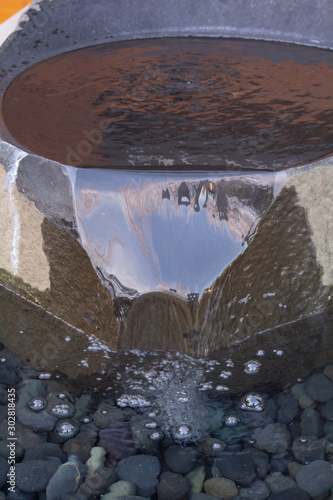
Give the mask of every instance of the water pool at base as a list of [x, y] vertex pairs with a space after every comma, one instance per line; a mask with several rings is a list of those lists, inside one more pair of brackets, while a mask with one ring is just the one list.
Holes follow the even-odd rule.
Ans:
[[[16, 390], [15, 486], [24, 499], [71, 500], [131, 498], [161, 500], [225, 498], [280, 499], [330, 499], [333, 482], [333, 369], [331, 233], [330, 229], [331, 159], [333, 113], [331, 88], [333, 56], [331, 51], [278, 43], [194, 38], [161, 39], [115, 42], [69, 52], [30, 67], [9, 84], [2, 102], [1, 137], [23, 150], [65, 165], [76, 213], [72, 233], [47, 217], [38, 220], [38, 234], [47, 265], [40, 261], [40, 272], [47, 269], [44, 288], [28, 279], [23, 267], [15, 273], [0, 265], [0, 334], [0, 471], [8, 472], [8, 386]], [[14, 183], [8, 177], [4, 190], [20, 217], [36, 200], [25, 178], [17, 175], [27, 158], [19, 158]], [[10, 476], [0, 487], [12, 499]], [[19, 205], [20, 192], [31, 201]], [[320, 159], [319, 165], [301, 167]]]

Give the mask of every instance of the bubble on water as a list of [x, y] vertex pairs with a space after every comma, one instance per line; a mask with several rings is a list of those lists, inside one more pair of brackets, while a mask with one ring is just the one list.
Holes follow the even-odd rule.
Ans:
[[134, 407], [132, 408], [139, 407], [147, 407], [151, 406], [151, 402], [147, 399], [142, 396], [130, 395], [124, 394], [126, 395], [123, 395], [117, 399], [117, 405], [121, 407]]
[[84, 417], [81, 419], [82, 423], [87, 424], [92, 422], [92, 418], [88, 416]]
[[227, 386], [223, 385], [218, 385], [214, 388], [218, 391], [221, 392], [225, 392], [229, 391], [229, 388]]
[[255, 360], [248, 360], [244, 365], [244, 370], [246, 374], [253, 374], [258, 373], [260, 369], [261, 363]]
[[234, 367], [234, 364], [232, 360], [231, 359], [227, 359], [226, 362], [226, 366], [228, 367], [232, 367], [230, 368]]
[[61, 423], [56, 426], [56, 431], [59, 436], [64, 438], [68, 438], [68, 439], [73, 437], [77, 434], [79, 430], [79, 426], [74, 422], [70, 421], [66, 421]]
[[154, 441], [161, 440], [163, 438], [163, 434], [160, 430], [156, 430], [152, 432], [151, 432], [149, 436], [151, 440], [156, 440]]
[[248, 444], [252, 445], [256, 444], [256, 440], [257, 439], [251, 438], [248, 440]]
[[146, 428], [151, 429], [156, 429], [158, 425], [157, 424], [155, 421], [149, 421], [151, 422], [147, 422], [145, 425]]
[[235, 426], [240, 422], [240, 418], [234, 415], [229, 415], [225, 418], [224, 422], [226, 426], [230, 426], [231, 427]]
[[148, 417], [150, 418], [154, 418], [156, 417], [158, 412], [156, 411], [152, 411], [148, 413]]
[[211, 448], [215, 451], [221, 450], [222, 452], [225, 447], [226, 446], [222, 443], [218, 441], [215, 442], [211, 444]]
[[188, 396], [178, 396], [178, 398], [177, 398], [179, 402], [184, 403], [185, 403], [189, 402], [191, 398]]
[[208, 382], [207, 383], [203, 383], [199, 384], [198, 389], [200, 391], [205, 391], [212, 390], [213, 388], [212, 383]]
[[60, 393], [59, 395], [58, 393], [58, 398], [61, 399], [65, 399], [66, 397], [66, 395], [62, 393]]
[[71, 337], [69, 336], [68, 335], [65, 339], [66, 343], [67, 342], [71, 341]]
[[57, 416], [62, 418], [68, 416], [70, 413], [70, 409], [71, 409], [69, 404], [57, 404], [59, 405], [55, 405], [52, 409], [52, 413]]
[[36, 397], [36, 398], [31, 399], [28, 404], [28, 407], [32, 410], [36, 412], [41, 411], [46, 407], [48, 403], [47, 402], [44, 398], [40, 397]]
[[261, 357], [265, 355], [265, 351], [263, 350], [258, 350], [257, 352], [257, 356], [260, 356]]
[[232, 372], [228, 371], [222, 371], [220, 375], [221, 378], [225, 379], [229, 378], [232, 374]]
[[38, 378], [42, 380], [47, 380], [51, 379], [52, 375], [51, 373], [45, 372], [44, 373], [40, 373]]
[[241, 399], [240, 404], [240, 408], [243, 410], [250, 411], [259, 412], [263, 411], [265, 406], [265, 402], [263, 398], [260, 394], [256, 393], [248, 393]]
[[8, 360], [5, 358], [1, 358], [0, 362], [1, 360], [1, 363], [4, 363]]
[[284, 352], [282, 351], [284, 350], [275, 350], [277, 349], [273, 350], [273, 354], [274, 353], [278, 356], [282, 356]]
[[110, 412], [108, 410], [104, 410], [100, 413], [104, 414], [102, 415], [106, 415]]
[[304, 438], [300, 438], [300, 442], [303, 444], [307, 443], [308, 441], [308, 439]]
[[185, 424], [181, 424], [175, 428], [175, 437], [181, 439], [185, 439], [189, 438], [192, 434], [192, 429], [189, 425]]

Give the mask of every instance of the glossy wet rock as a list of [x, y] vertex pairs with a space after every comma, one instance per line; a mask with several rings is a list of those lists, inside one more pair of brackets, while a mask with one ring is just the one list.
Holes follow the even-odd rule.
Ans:
[[47, 498], [51, 500], [59, 500], [63, 498], [67, 495], [73, 495], [78, 489], [83, 480], [87, 468], [74, 456], [71, 456], [68, 461], [60, 466], [50, 480], [46, 489]]
[[24, 492], [37, 492], [45, 490], [49, 481], [61, 463], [59, 459], [51, 456], [48, 461], [34, 460], [29, 460], [16, 465], [16, 483], [18, 488]]
[[157, 477], [160, 472], [160, 464], [157, 458], [147, 455], [140, 455], [129, 457], [122, 460], [116, 467], [115, 471], [119, 478], [122, 480], [133, 482], [137, 487], [137, 493], [140, 495], [150, 496], [155, 492], [158, 481]]
[[313, 497], [320, 497], [326, 495], [331, 488], [333, 484], [333, 474], [332, 469], [330, 464], [322, 460], [317, 460], [308, 465], [305, 465], [301, 471], [296, 475], [296, 481], [298, 486], [309, 493]]

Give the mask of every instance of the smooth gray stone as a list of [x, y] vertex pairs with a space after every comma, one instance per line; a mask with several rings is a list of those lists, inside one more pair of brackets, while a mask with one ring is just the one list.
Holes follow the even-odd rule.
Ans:
[[296, 480], [298, 487], [308, 492], [313, 498], [320, 497], [327, 495], [329, 491], [333, 485], [333, 473], [332, 469], [331, 464], [325, 461], [321, 460], [317, 460], [307, 465], [306, 464], [296, 476]]
[[157, 478], [160, 472], [161, 467], [158, 458], [151, 456], [142, 454], [128, 457], [119, 462], [119, 464], [115, 467], [115, 471], [119, 478], [120, 479], [134, 483], [137, 487], [137, 493], [142, 496], [149, 496], [155, 493], [158, 482]]
[[68, 461], [60, 466], [50, 480], [46, 489], [47, 500], [63, 500], [68, 495], [73, 495], [78, 489], [81, 483], [83, 482], [87, 467], [81, 463], [77, 457], [72, 456]]
[[314, 373], [308, 378], [305, 383], [306, 391], [310, 397], [311, 397], [316, 401], [323, 403], [333, 398], [333, 384], [331, 380], [322, 373]]
[[303, 410], [301, 417], [301, 427], [302, 435], [307, 436], [313, 436], [317, 438], [322, 437], [323, 433], [323, 428], [324, 422], [320, 415], [318, 411], [313, 408], [307, 408]]
[[223, 453], [215, 459], [215, 463], [222, 473], [223, 477], [230, 479], [234, 481], [238, 484], [242, 486], [246, 486], [250, 484], [257, 476], [256, 469], [253, 461], [249, 453], [245, 452], [240, 452], [238, 453]]
[[285, 424], [277, 423], [272, 423], [263, 428], [256, 429], [252, 435], [252, 438], [256, 440], [255, 447], [259, 449], [263, 450], [269, 453], [282, 453], [288, 448], [291, 438], [290, 432]]
[[295, 440], [292, 445], [292, 450], [295, 457], [298, 461], [304, 464], [307, 464], [316, 460], [323, 460], [325, 456], [326, 438], [318, 439], [312, 436], [302, 436]]
[[194, 447], [189, 447], [183, 448], [177, 444], [166, 449], [164, 455], [166, 463], [170, 467], [172, 471], [182, 474], [186, 474], [192, 470], [198, 465], [202, 456]]
[[40, 492], [45, 490], [49, 481], [61, 463], [60, 459], [53, 457], [53, 460], [27, 460], [16, 465], [16, 484], [18, 488], [24, 492], [30, 493], [33, 492]]
[[248, 487], [239, 489], [239, 497], [241, 498], [245, 498], [249, 500], [265, 500], [269, 497], [270, 493], [270, 491], [268, 487], [265, 482], [259, 479], [257, 479]]

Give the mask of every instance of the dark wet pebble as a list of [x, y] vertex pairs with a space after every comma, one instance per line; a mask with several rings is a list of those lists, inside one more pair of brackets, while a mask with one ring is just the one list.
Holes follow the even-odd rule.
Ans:
[[323, 429], [324, 435], [328, 437], [330, 441], [332, 441], [333, 443], [333, 421], [327, 421], [324, 425]]
[[207, 480], [204, 483], [204, 489], [207, 494], [213, 497], [223, 498], [225, 500], [231, 500], [238, 495], [238, 490], [237, 486], [233, 480], [227, 479], [219, 477], [215, 477]]
[[31, 448], [26, 451], [24, 456], [25, 460], [42, 460], [48, 457], [48, 456], [57, 457], [63, 462], [66, 460], [66, 455], [63, 451], [59, 444], [53, 443], [43, 443], [35, 448]]
[[249, 428], [253, 429], [259, 427], [265, 426], [274, 422], [276, 418], [277, 410], [277, 402], [273, 399], [267, 399], [265, 409], [261, 412], [258, 413], [254, 412], [244, 412], [243, 419], [243, 423]]
[[292, 451], [288, 450], [283, 453], [279, 454], [274, 454], [271, 459], [271, 466], [272, 472], [276, 472], [285, 473], [287, 470], [289, 462], [293, 460], [293, 456]]
[[10, 366], [6, 365], [6, 363], [0, 363], [0, 377], [1, 383], [11, 387], [16, 386], [16, 385], [19, 381], [19, 379], [17, 375], [16, 376], [15, 368], [14, 368]]
[[258, 428], [253, 432], [252, 437], [256, 441], [254, 445], [256, 448], [260, 449], [269, 453], [283, 453], [288, 447], [291, 440], [291, 436], [289, 430], [285, 424], [277, 423], [269, 424], [263, 428]]
[[173, 472], [176, 472], [182, 474], [186, 474], [192, 470], [200, 463], [202, 455], [196, 451], [193, 447], [182, 448], [180, 445], [175, 445], [168, 448], [167, 449], [164, 454], [165, 460], [167, 464]]
[[261, 450], [251, 447], [250, 446], [247, 450], [248, 453], [252, 459], [256, 469], [257, 474], [260, 479], [264, 479], [268, 472], [270, 466], [269, 461], [269, 455], [265, 452]]
[[63, 500], [68, 495], [74, 494], [78, 489], [84, 478], [87, 468], [86, 466], [81, 463], [77, 457], [71, 456], [67, 462], [58, 467], [56, 471], [49, 481], [46, 490], [47, 500]]
[[[34, 493], [27, 493], [23, 492], [17, 488], [16, 487], [14, 492], [8, 492], [7, 495], [7, 500], [35, 500], [36, 498], [36, 494]], [[1, 500], [1, 496], [0, 499]]]
[[97, 440], [97, 430], [95, 424], [85, 424], [81, 426], [79, 434], [73, 438], [70, 439], [65, 442], [62, 447], [67, 456], [76, 455], [83, 464], [90, 458], [90, 451], [94, 446]]
[[156, 454], [159, 448], [159, 441], [163, 438], [163, 434], [161, 431], [161, 439], [154, 440], [150, 438], [151, 433], [157, 429], [154, 429], [145, 427], [153, 422], [153, 419], [145, 417], [138, 415], [137, 417], [132, 419], [130, 425], [131, 432], [134, 443], [135, 448], [143, 453], [150, 454]]
[[333, 384], [331, 380], [322, 373], [316, 373], [309, 376], [305, 383], [305, 385], [307, 394], [311, 397], [316, 401], [324, 403], [328, 401], [333, 398]]
[[308, 492], [312, 498], [325, 497], [329, 492], [333, 485], [333, 473], [331, 465], [327, 462], [322, 460], [317, 460], [307, 465], [305, 465], [302, 469], [296, 476], [296, 480], [298, 487]]
[[295, 478], [298, 472], [302, 469], [303, 465], [295, 461], [290, 461], [287, 468], [288, 472], [288, 474], [293, 478]]
[[0, 384], [0, 405], [6, 405], [8, 400], [8, 390], [6, 385], [4, 384]]
[[324, 419], [329, 421], [333, 421], [333, 399], [330, 399], [330, 400], [323, 404], [320, 408], [320, 414]]
[[43, 461], [39, 460], [27, 460], [16, 465], [16, 484], [18, 488], [24, 492], [39, 492], [45, 490], [49, 481], [61, 463], [60, 459], [53, 457]]
[[109, 424], [116, 421], [121, 422], [129, 420], [132, 416], [136, 416], [135, 410], [128, 408], [122, 409], [115, 405], [113, 399], [109, 399], [111, 400], [106, 400], [101, 403], [96, 411], [93, 415], [93, 419], [96, 426], [102, 429], [107, 428]]
[[307, 464], [316, 460], [324, 460], [325, 454], [326, 438], [318, 439], [312, 436], [302, 436], [294, 441], [292, 445], [292, 450], [294, 455], [296, 459], [303, 464]]
[[115, 483], [118, 479], [117, 475], [113, 469], [106, 467], [99, 467], [94, 473], [88, 476], [78, 489], [77, 494], [79, 500], [94, 498], [105, 492], [105, 491], [110, 485]]
[[272, 493], [278, 492], [291, 488], [295, 488], [296, 486], [296, 481], [290, 477], [286, 476], [279, 472], [274, 472], [271, 474], [267, 475], [266, 479], [265, 477], [265, 482], [269, 488]]
[[0, 488], [2, 488], [7, 482], [7, 472], [9, 468], [9, 466], [8, 462], [5, 458], [1, 457], [0, 458]]
[[196, 493], [190, 496], [191, 500], [217, 500], [215, 499], [219, 497], [209, 495], [204, 493]]
[[313, 436], [317, 438], [322, 437], [323, 433], [323, 428], [324, 422], [322, 418], [319, 413], [313, 408], [307, 408], [302, 411], [301, 420], [301, 427], [302, 435], [307, 436]]
[[168, 471], [161, 474], [160, 481], [157, 487], [158, 500], [170, 500], [171, 498], [174, 500], [182, 500], [187, 494], [190, 490], [191, 485], [187, 479], [183, 476], [177, 473]]
[[99, 435], [99, 441], [98, 445], [104, 448], [108, 454], [108, 458], [119, 460], [135, 455], [137, 452], [133, 439], [129, 422], [122, 422], [116, 421], [109, 424], [109, 428], [100, 430]]
[[305, 491], [301, 489], [296, 487], [293, 488], [287, 489], [279, 492], [273, 493], [269, 498], [269, 500], [311, 500], [311, 498], [309, 494]]
[[325, 367], [323, 372], [325, 376], [327, 376], [333, 383], [333, 364], [330, 364]]
[[115, 471], [119, 479], [134, 483], [137, 487], [137, 494], [143, 496], [149, 496], [155, 493], [158, 482], [157, 478], [160, 472], [160, 465], [159, 460], [155, 457], [143, 454], [141, 455], [137, 455], [126, 458], [119, 462], [115, 469]]
[[[0, 441], [0, 457], [5, 457], [3, 458], [8, 459], [10, 451], [7, 445], [9, 441], [2, 440], [4, 441]], [[20, 462], [22, 459], [25, 453], [23, 448], [18, 441], [16, 441], [15, 448], [15, 456], [16, 462]]]
[[288, 424], [294, 420], [298, 413], [299, 409], [298, 403], [297, 399], [290, 394], [286, 394], [282, 393], [276, 397], [276, 401], [278, 406], [277, 413], [277, 422]]
[[203, 438], [196, 441], [196, 448], [198, 452], [206, 455], [215, 456], [223, 452], [226, 447], [225, 443], [217, 439], [215, 439], [209, 436], [207, 436]]
[[241, 498], [245, 498], [248, 500], [266, 500], [270, 495], [270, 491], [268, 487], [265, 482], [259, 479], [256, 479], [251, 485], [245, 488], [243, 488], [243, 487], [239, 489], [239, 497]]
[[236, 482], [242, 486], [246, 486], [250, 484], [257, 476], [256, 469], [253, 461], [249, 453], [245, 452], [240, 452], [238, 453], [224, 453], [216, 458], [215, 463], [220, 470], [223, 476]]
[[18, 415], [18, 420], [24, 425], [31, 428], [34, 432], [49, 432], [53, 430], [57, 422], [57, 418], [49, 414], [46, 409], [39, 412], [35, 412], [27, 408], [22, 408]]
[[300, 422], [296, 421], [293, 421], [288, 425], [288, 429], [291, 435], [292, 441], [297, 438], [302, 434]]
[[47, 385], [46, 381], [37, 379], [28, 379], [21, 382], [18, 389], [18, 400], [16, 410], [18, 415], [22, 409], [26, 409], [30, 400], [34, 398], [39, 397], [45, 398], [47, 394]]

